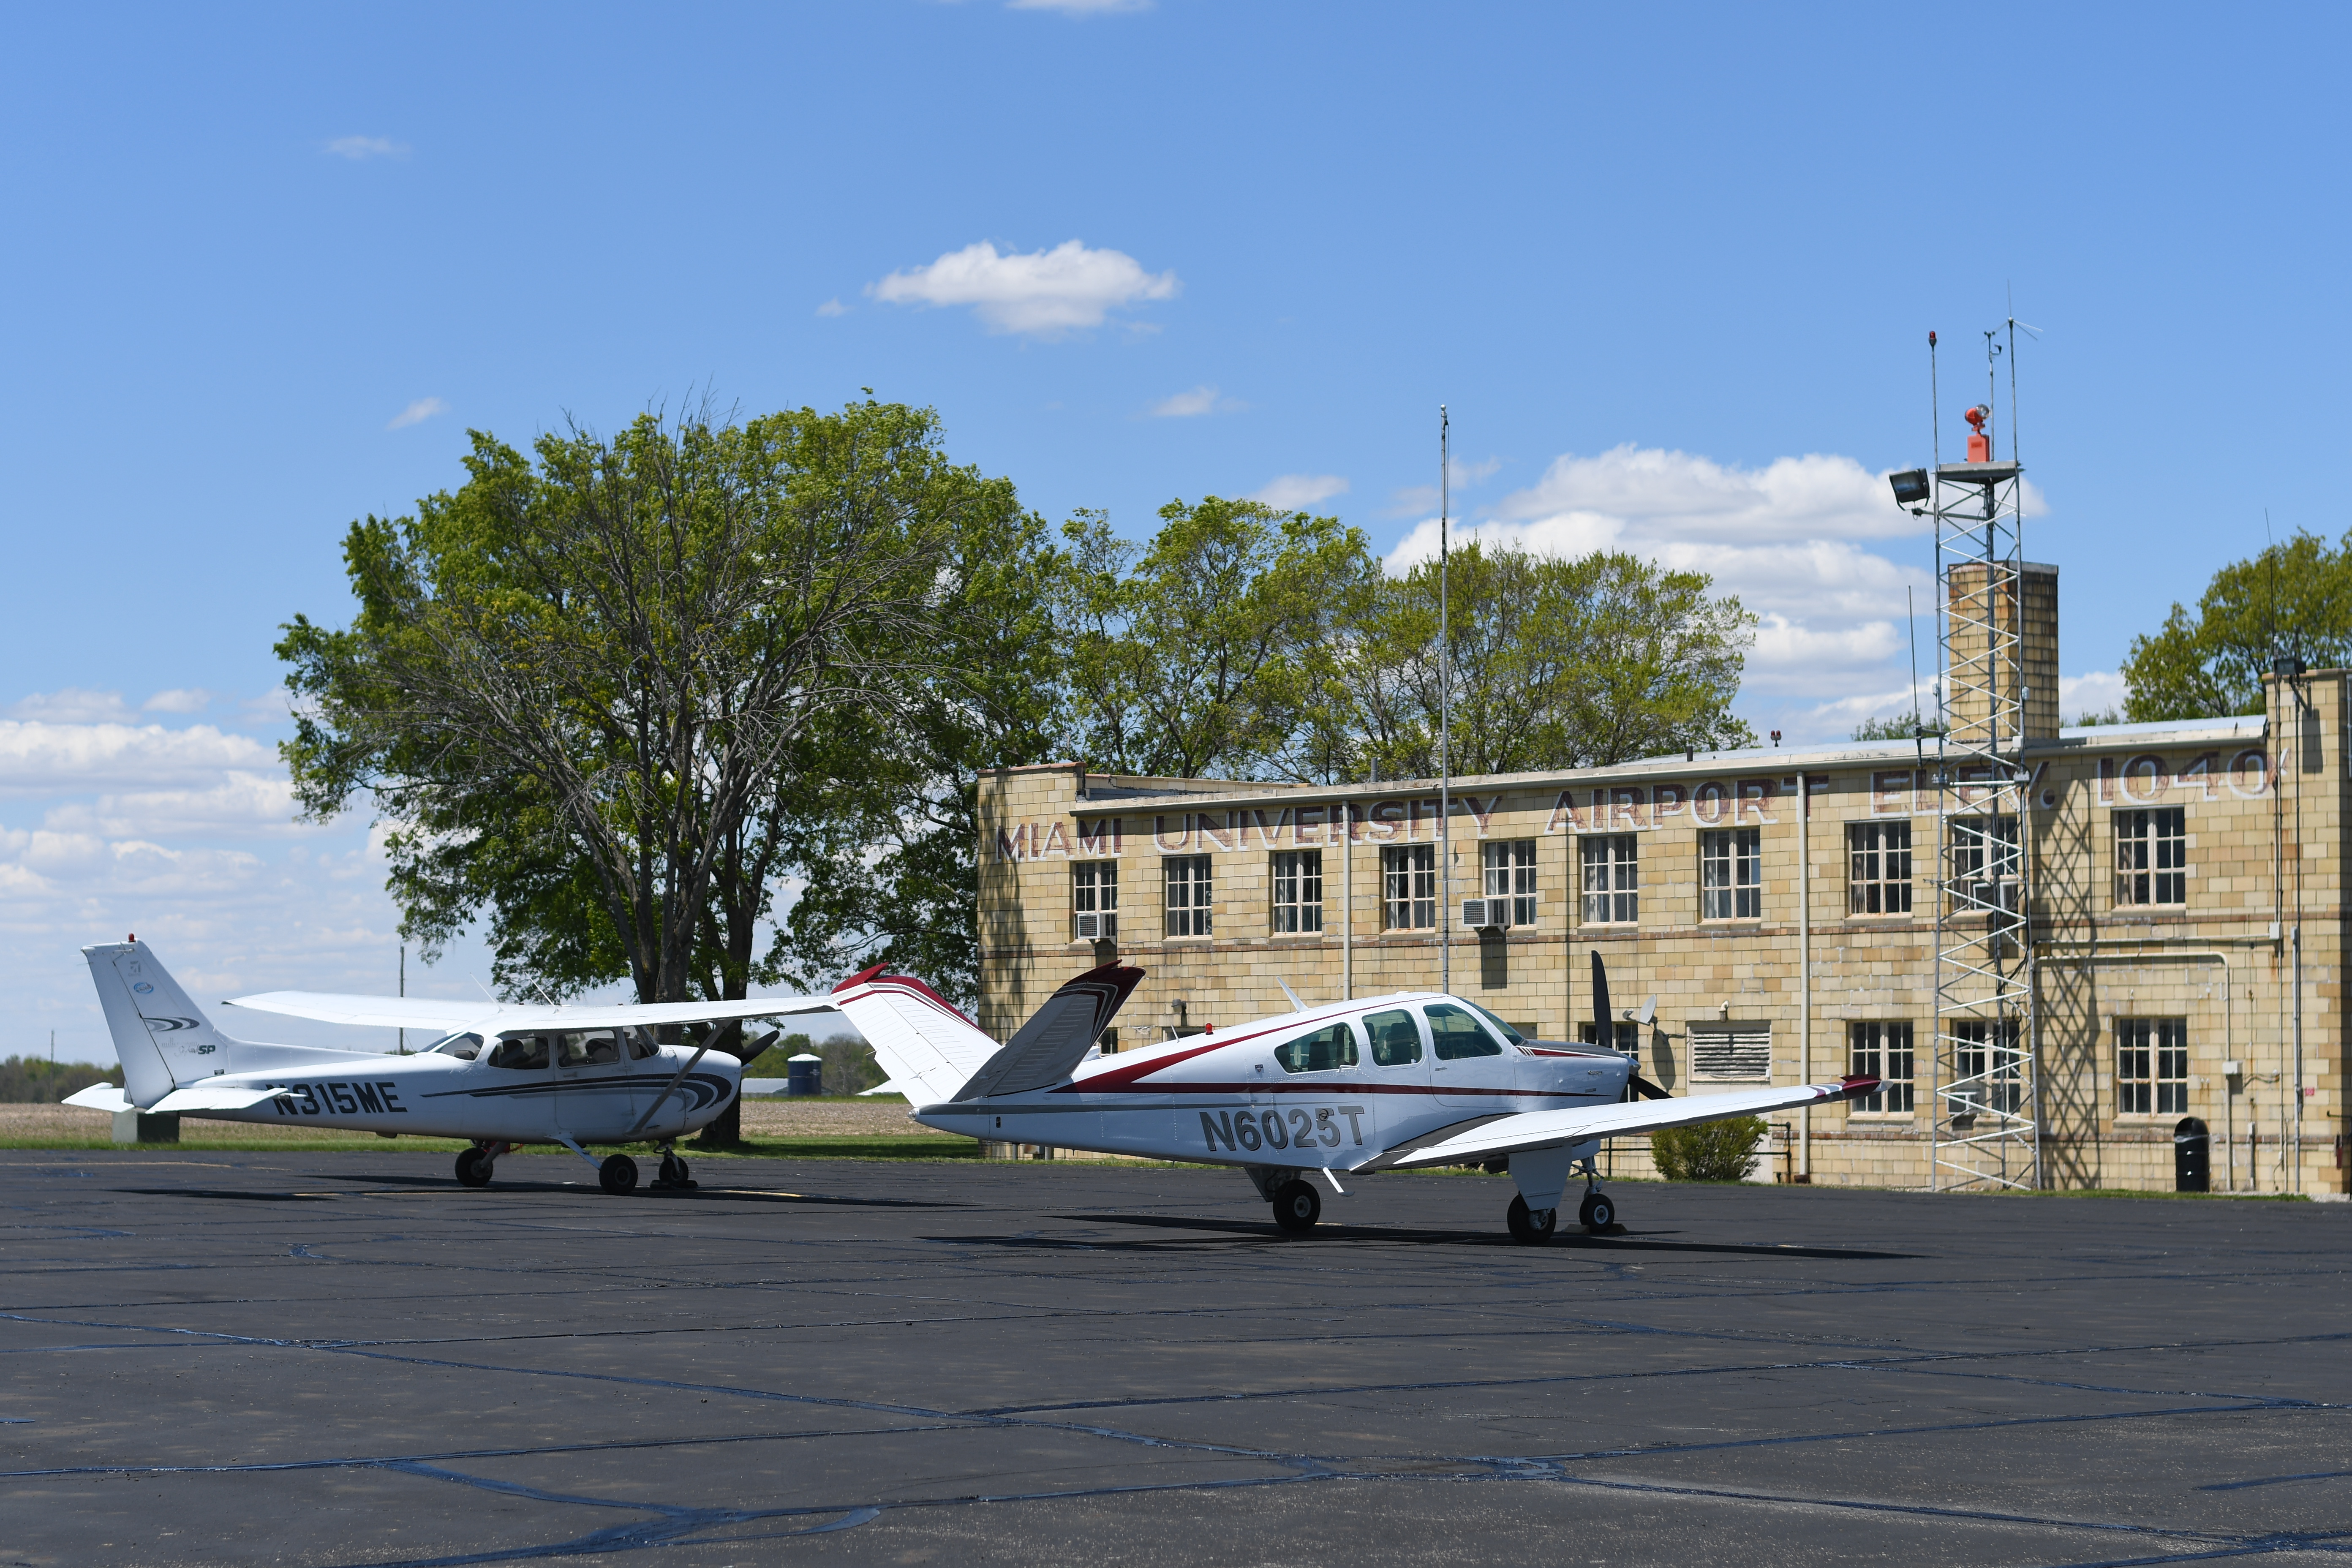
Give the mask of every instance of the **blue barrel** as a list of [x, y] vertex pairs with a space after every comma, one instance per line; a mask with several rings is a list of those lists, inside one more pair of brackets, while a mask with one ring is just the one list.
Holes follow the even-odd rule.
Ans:
[[821, 1096], [823, 1092], [822, 1079], [823, 1058], [815, 1055], [805, 1053], [788, 1058], [787, 1097]]

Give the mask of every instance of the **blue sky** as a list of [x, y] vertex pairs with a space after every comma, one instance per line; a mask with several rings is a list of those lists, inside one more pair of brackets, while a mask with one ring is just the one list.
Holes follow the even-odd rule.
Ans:
[[[1948, 447], [1982, 381], [1981, 331], [2014, 310], [2045, 334], [2021, 346], [2023, 458], [2041, 498], [2028, 553], [2061, 564], [2069, 710], [2110, 700], [2126, 644], [2273, 527], [2340, 534], [2349, 520], [2325, 478], [2343, 443], [2345, 13], [2337, 8], [1995, 7], [1022, 6], [883, 2], [863, 6], [58, 8], [12, 16], [5, 127], [7, 536], [0, 739], [0, 981], [32, 1002], [15, 1034], [100, 1037], [74, 948], [139, 923], [201, 987], [380, 984], [394, 939], [362, 824], [292, 826], [276, 769], [275, 626], [296, 612], [342, 619], [341, 528], [457, 481], [467, 426], [520, 442], [570, 416], [598, 427], [705, 394], [750, 411], [877, 395], [939, 407], [956, 457], [1008, 477], [1047, 516], [1098, 506], [1137, 533], [1168, 499], [1212, 492], [1314, 497], [1405, 558], [1432, 510], [1436, 405], [1453, 407], [1460, 516], [1547, 549], [1609, 542], [1706, 565], [1768, 616], [1742, 710], [1794, 739], [1840, 734], [1906, 686], [1901, 591], [1927, 584], [1927, 544], [1882, 502], [1878, 473], [1927, 457], [1925, 331], [1944, 336]], [[466, 988], [461, 953], [419, 986]]]

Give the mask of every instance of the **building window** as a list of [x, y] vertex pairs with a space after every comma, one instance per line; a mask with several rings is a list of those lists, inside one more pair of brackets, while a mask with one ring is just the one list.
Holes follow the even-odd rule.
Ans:
[[2021, 1105], [2022, 1065], [2019, 1020], [1960, 1019], [1952, 1024], [1954, 1079], [1945, 1096], [1952, 1112], [1963, 1114], [1984, 1110], [2014, 1116]]
[[2187, 852], [2184, 808], [2176, 807], [2115, 812], [2116, 886], [2116, 901], [2118, 905], [2178, 905], [2186, 904]]
[[1953, 908], [1955, 914], [2016, 913], [2016, 891], [2021, 866], [2018, 818], [2012, 816], [1955, 817], [1951, 824], [1952, 876], [1955, 884]]
[[1433, 929], [1436, 923], [1437, 881], [1434, 845], [1383, 847], [1382, 854], [1384, 925], [1389, 929]]
[[[2188, 1112], [2188, 1043], [2186, 1020], [2181, 1018], [2117, 1019], [2116, 1110], [2122, 1115], [2182, 1115]], [[2164, 813], [2139, 813], [2145, 816]]]
[[1850, 913], [1861, 915], [1907, 914], [1912, 911], [1911, 826], [1907, 821], [1856, 823], [1848, 827], [1850, 857]]
[[1273, 904], [1272, 931], [1278, 934], [1321, 932], [1323, 926], [1323, 896], [1320, 850], [1276, 852], [1272, 858]]
[[1490, 923], [1507, 923], [1492, 919], [1498, 902], [1507, 906], [1510, 926], [1530, 926], [1537, 922], [1537, 890], [1534, 840], [1525, 839], [1486, 843], [1482, 847], [1485, 897], [1489, 906]]
[[1700, 835], [1701, 862], [1702, 917], [1708, 920], [1756, 919], [1761, 916], [1760, 828], [1705, 831]]
[[1208, 936], [1211, 932], [1212, 878], [1210, 856], [1173, 857], [1164, 862], [1166, 902], [1166, 934], [1171, 937]]
[[1580, 841], [1583, 893], [1583, 921], [1588, 923], [1635, 924], [1638, 917], [1638, 839], [1634, 834], [1584, 837]]
[[1072, 903], [1076, 941], [1112, 940], [1117, 936], [1118, 868], [1116, 862], [1081, 862], [1072, 866]]
[[1852, 1110], [1869, 1113], [1906, 1114], [1913, 1112], [1916, 1073], [1913, 1026], [1910, 1023], [1869, 1021], [1851, 1023], [1849, 1074], [1875, 1077], [1881, 1080], [1878, 1091], [1849, 1102]]

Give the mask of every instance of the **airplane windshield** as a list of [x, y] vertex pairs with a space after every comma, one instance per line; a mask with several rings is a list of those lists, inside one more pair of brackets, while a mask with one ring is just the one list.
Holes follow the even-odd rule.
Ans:
[[444, 1054], [464, 1060], [475, 1060], [481, 1049], [483, 1042], [479, 1034], [461, 1032], [446, 1037], [426, 1048], [425, 1054]]
[[1423, 1009], [1434, 1043], [1435, 1056], [1442, 1060], [1501, 1055], [1501, 1048], [1467, 1013], [1447, 1004], [1432, 1004]]
[[1466, 999], [1457, 998], [1469, 1006], [1482, 1017], [1511, 1045], [1516, 1047], [1526, 1043], [1525, 1037], [1514, 1027], [1486, 1008]]

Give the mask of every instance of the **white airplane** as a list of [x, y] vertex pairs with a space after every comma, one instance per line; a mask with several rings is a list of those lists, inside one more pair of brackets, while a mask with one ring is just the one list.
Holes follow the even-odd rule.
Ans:
[[[226, 1005], [341, 1024], [439, 1031], [443, 1038], [410, 1056], [249, 1042], [222, 1034], [134, 935], [128, 942], [84, 948], [123, 1072], [125, 1086], [92, 1085], [64, 1102], [98, 1110], [190, 1114], [212, 1119], [468, 1139], [455, 1169], [461, 1184], [488, 1185], [498, 1159], [521, 1142], [558, 1142], [590, 1163], [606, 1192], [624, 1194], [637, 1186], [637, 1165], [626, 1153], [594, 1158], [586, 1145], [652, 1142], [663, 1155], [655, 1188], [692, 1187], [690, 1171], [671, 1145], [713, 1120], [739, 1092], [742, 1062], [724, 1052], [656, 1041], [656, 1028], [770, 1017], [833, 1009], [828, 998], [789, 997], [643, 1005], [544, 1006], [278, 991], [232, 999]], [[751, 1042], [752, 1057], [774, 1037]]]
[[[1002, 1047], [919, 981], [871, 969], [845, 980], [830, 998], [869, 1041], [890, 1078], [907, 1087], [917, 1121], [979, 1138], [1241, 1167], [1286, 1232], [1309, 1231], [1322, 1212], [1316, 1176], [1344, 1196], [1339, 1175], [1472, 1163], [1507, 1168], [1517, 1188], [1507, 1215], [1511, 1236], [1530, 1244], [1550, 1237], [1566, 1184], [1580, 1171], [1586, 1184], [1577, 1216], [1591, 1233], [1612, 1227], [1619, 1213], [1594, 1165], [1600, 1140], [1868, 1095], [1875, 1078], [1675, 1099], [1639, 1077], [1633, 1058], [1612, 1048], [1530, 1040], [1478, 1004], [1440, 993], [1402, 993], [1297, 1010], [1223, 1031], [1102, 1057], [1094, 1045], [1143, 973], [1111, 963], [1066, 984]], [[1598, 1037], [1613, 1038], [1604, 972], [1593, 955]]]

